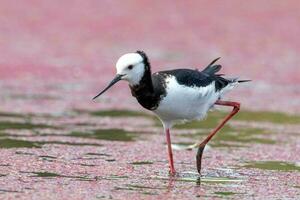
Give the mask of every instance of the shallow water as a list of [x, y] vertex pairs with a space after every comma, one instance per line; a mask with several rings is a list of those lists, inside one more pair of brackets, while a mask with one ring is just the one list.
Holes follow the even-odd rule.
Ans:
[[[4, 113], [0, 114], [0, 149], [1, 153], [0, 180], [0, 195], [14, 196], [21, 192], [31, 196], [38, 191], [47, 193], [51, 190], [61, 187], [75, 195], [78, 187], [92, 191], [89, 195], [94, 198], [121, 198], [125, 195], [135, 199], [151, 197], [160, 198], [183, 197], [196, 198], [200, 197], [211, 198], [239, 198], [262, 197], [264, 193], [271, 190], [271, 196], [275, 198], [288, 198], [299, 194], [299, 146], [299, 126], [297, 122], [300, 116], [296, 116], [267, 112], [252, 112], [242, 111], [216, 135], [206, 148], [204, 154], [202, 175], [196, 174], [195, 159], [196, 149], [186, 149], [192, 144], [203, 139], [209, 132], [225, 115], [227, 111], [216, 111], [209, 114], [205, 121], [177, 125], [172, 131], [175, 165], [178, 173], [173, 177], [168, 174], [168, 165], [165, 140], [159, 121], [153, 116], [146, 113], [127, 110], [104, 110], [99, 111], [75, 110], [71, 115], [57, 116], [28, 114]], [[279, 121], [277, 115], [283, 116]]]

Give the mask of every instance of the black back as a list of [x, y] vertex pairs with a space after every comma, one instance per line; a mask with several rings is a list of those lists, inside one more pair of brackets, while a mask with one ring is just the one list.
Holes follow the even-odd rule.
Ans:
[[151, 75], [150, 63], [145, 53], [141, 51], [137, 51], [143, 58], [145, 68], [145, 72], [139, 84], [134, 86], [130, 86], [131, 92], [132, 94], [144, 108], [151, 110], [155, 110], [159, 105], [161, 99], [166, 96], [166, 78], [170, 76], [174, 76], [179, 84], [184, 85], [190, 87], [196, 86], [197, 87], [204, 87], [215, 82], [216, 91], [218, 91], [225, 87], [235, 80], [229, 80], [222, 77], [216, 73], [221, 69], [221, 65], [213, 65], [219, 58], [218, 58], [213, 61], [202, 71], [195, 70], [189, 69], [178, 69], [166, 71], [161, 71]]
[[218, 58], [214, 60], [202, 71], [189, 69], [178, 69], [166, 71], [161, 71], [158, 73], [164, 76], [174, 76], [179, 84], [184, 85], [190, 87], [204, 87], [212, 83], [213, 82], [215, 82], [215, 87], [216, 91], [219, 91], [225, 87], [230, 83], [234, 81], [234, 80], [222, 78], [222, 74], [216, 74], [221, 68], [223, 66], [219, 65], [214, 65], [214, 63], [220, 58]]

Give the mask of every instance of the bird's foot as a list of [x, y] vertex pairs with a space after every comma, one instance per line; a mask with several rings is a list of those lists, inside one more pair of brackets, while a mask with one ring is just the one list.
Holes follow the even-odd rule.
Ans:
[[196, 159], [196, 164], [198, 173], [201, 175], [201, 169], [202, 159], [203, 151], [205, 147], [205, 145], [200, 145], [197, 152]]
[[177, 173], [175, 169], [174, 168], [170, 168], [169, 173], [171, 176], [175, 176]]

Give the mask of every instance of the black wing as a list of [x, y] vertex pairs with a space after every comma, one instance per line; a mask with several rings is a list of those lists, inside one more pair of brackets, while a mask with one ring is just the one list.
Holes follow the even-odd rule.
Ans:
[[212, 83], [213, 82], [215, 82], [215, 87], [217, 92], [218, 91], [222, 89], [228, 85], [230, 83], [235, 81], [237, 80], [229, 80], [222, 77], [222, 74], [215, 74], [221, 69], [221, 65], [214, 65], [214, 63], [220, 58], [218, 58], [213, 61], [202, 71], [195, 70], [189, 69], [178, 69], [166, 71], [162, 71], [158, 72], [159, 75], [164, 76], [170, 76], [170, 75], [175, 77], [179, 84], [191, 87], [195, 86], [198, 87], [204, 87]]

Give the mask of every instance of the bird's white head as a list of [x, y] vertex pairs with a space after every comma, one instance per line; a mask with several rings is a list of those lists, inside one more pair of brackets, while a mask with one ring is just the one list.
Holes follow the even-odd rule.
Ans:
[[148, 61], [148, 59], [145, 53], [141, 51], [137, 51], [136, 53], [129, 53], [125, 54], [119, 58], [116, 64], [117, 73], [115, 77], [108, 85], [105, 89], [92, 99], [94, 99], [98, 97], [106, 91], [112, 86], [116, 83], [121, 80], [125, 80], [128, 81], [131, 86], [134, 86], [139, 84], [146, 72], [147, 72], [148, 77], [150, 75], [151, 77], [150, 65]]
[[117, 74], [118, 75], [122, 76], [121, 79], [124, 80], [128, 81], [130, 85], [138, 85], [143, 76], [145, 72], [145, 65], [143, 57], [138, 53], [128, 53], [126, 54], [125, 54], [119, 58], [116, 64]]

